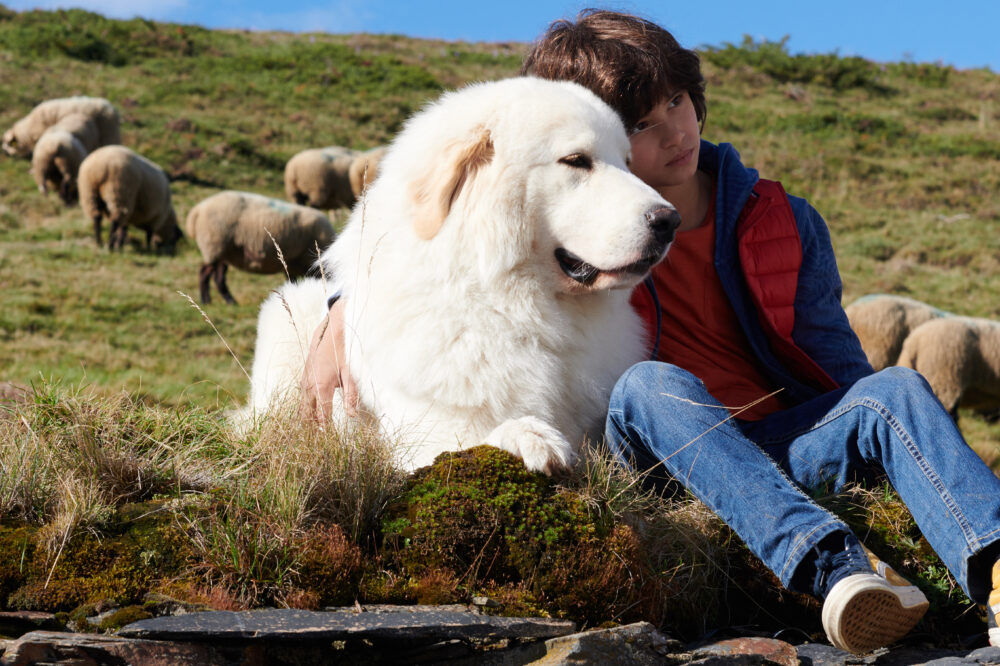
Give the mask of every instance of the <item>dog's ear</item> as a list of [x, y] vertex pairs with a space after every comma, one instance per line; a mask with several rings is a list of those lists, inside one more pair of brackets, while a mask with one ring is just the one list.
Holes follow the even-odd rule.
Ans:
[[419, 239], [430, 240], [438, 233], [453, 204], [465, 184], [477, 170], [488, 164], [494, 156], [494, 148], [490, 131], [484, 127], [479, 127], [465, 140], [455, 141], [434, 158], [434, 162], [424, 174], [411, 183], [410, 192], [414, 206], [413, 211], [414, 229]]

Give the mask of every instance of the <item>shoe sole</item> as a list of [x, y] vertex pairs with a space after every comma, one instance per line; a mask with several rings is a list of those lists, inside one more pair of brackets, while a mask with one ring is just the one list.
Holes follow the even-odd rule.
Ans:
[[908, 633], [924, 615], [929, 606], [927, 599], [916, 586], [894, 586], [870, 574], [862, 574], [847, 577], [837, 584], [823, 606], [822, 619], [824, 628], [831, 643], [838, 648], [857, 654], [866, 653], [897, 641]]

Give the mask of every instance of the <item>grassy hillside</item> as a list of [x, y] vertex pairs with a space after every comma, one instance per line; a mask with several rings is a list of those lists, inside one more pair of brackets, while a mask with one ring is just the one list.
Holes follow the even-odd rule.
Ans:
[[[193, 542], [209, 579], [241, 603], [320, 603], [308, 595], [340, 575], [317, 565], [317, 553], [340, 557], [351, 584], [374, 600], [454, 599], [457, 587], [481, 581], [455, 549], [437, 568], [409, 563], [412, 579], [368, 579], [352, 541], [315, 526], [316, 515], [340, 526], [359, 543], [404, 483], [389, 472], [373, 483], [383, 493], [363, 500], [367, 523], [351, 527], [338, 488], [318, 489], [301, 480], [311, 474], [354, 479], [368, 462], [311, 460], [305, 449], [269, 468], [267, 454], [290, 450], [287, 440], [230, 441], [212, 417], [246, 397], [257, 307], [282, 278], [230, 271], [229, 284], [240, 306], [225, 306], [217, 296], [202, 316], [186, 296], [197, 298], [198, 251], [188, 242], [173, 256], [155, 256], [136, 244], [117, 254], [96, 246], [84, 214], [36, 191], [25, 161], [1, 156], [0, 167], [0, 380], [40, 384], [34, 412], [17, 421], [0, 419], [2, 441], [70, 452], [38, 463], [37, 480], [16, 489], [6, 478], [10, 459], [0, 456], [0, 513], [38, 523], [39, 517], [105, 524], [116, 501], [204, 493], [184, 515], [196, 526], [209, 506], [224, 505]], [[707, 139], [734, 143], [747, 163], [811, 201], [829, 223], [845, 286], [845, 303], [871, 291], [905, 294], [956, 313], [1000, 318], [1000, 76], [989, 71], [823, 56], [789, 56], [783, 44], [746, 42], [703, 51], [708, 87]], [[389, 142], [407, 116], [446, 88], [516, 74], [526, 44], [449, 43], [392, 36], [226, 32], [140, 20], [114, 21], [82, 10], [16, 13], [0, 7], [0, 129], [6, 129], [43, 99], [83, 94], [107, 97], [121, 110], [124, 143], [165, 167], [180, 219], [201, 199], [225, 187], [282, 197], [284, 161], [301, 149], [335, 144], [361, 149]], [[603, 507], [612, 517], [635, 514], [605, 476], [576, 483], [584, 499], [555, 501], [549, 485], [535, 489], [570, 521], [571, 561], [585, 562], [596, 552], [613, 552], [645, 571], [665, 571], [669, 561], [641, 561], [638, 533], [675, 540], [658, 509], [642, 503], [645, 527], [624, 534], [604, 517], [587, 522], [585, 508]], [[645, 606], [631, 597], [608, 601], [606, 607], [646, 607], [683, 587], [683, 581], [594, 571], [596, 595], [640, 585]], [[559, 596], [559, 570], [532, 583], [550, 586], [524, 602], [508, 589], [490, 589], [527, 613], [542, 608], [597, 622], [583, 600]], [[99, 501], [50, 505], [36, 497], [40, 489], [61, 488], [63, 498], [84, 494], [64, 472], [83, 468], [107, 481]], [[963, 411], [960, 427], [984, 458], [996, 461], [1000, 427]], [[404, 504], [380, 530], [397, 550], [412, 539]], [[902, 519], [876, 535], [883, 545], [895, 547], [912, 536], [913, 526]], [[405, 488], [411, 507], [439, 491], [431, 474]], [[123, 481], [121, 461], [149, 455], [149, 442], [157, 442], [156, 459]], [[507, 538], [542, 548], [546, 540], [515, 525]], [[0, 566], [0, 597], [26, 580]], [[726, 532], [701, 514], [704, 537], [718, 546]], [[71, 570], [65, 609], [85, 598]], [[249, 514], [274, 517], [252, 534], [244, 532]], [[278, 477], [298, 483], [293, 499], [275, 490]], [[469, 525], [443, 527], [421, 513], [434, 529], [475, 532]], [[0, 543], [26, 543], [24, 534], [3, 532]], [[22, 607], [53, 607], [47, 601], [28, 595]], [[503, 570], [516, 582], [516, 571], [530, 551]], [[39, 542], [58, 543], [59, 530], [51, 527]], [[954, 594], [937, 570], [940, 596]], [[694, 544], [696, 563], [708, 555], [705, 544]], [[250, 553], [248, 561], [226, 560], [230, 553]], [[143, 492], [122, 491], [138, 478]], [[179, 458], [180, 444], [197, 448]]]
[[[808, 196], [829, 222], [845, 283], [845, 300], [870, 292], [906, 293], [952, 311], [983, 316], [1000, 316], [997, 222], [1000, 218], [1000, 77], [991, 73], [903, 63], [880, 66], [860, 59], [788, 56], [781, 45], [747, 43], [706, 52], [709, 112], [705, 135], [712, 141], [731, 141], [763, 175], [782, 180], [788, 191]], [[445, 43], [386, 36], [226, 32], [139, 20], [113, 21], [84, 12], [0, 12], [0, 126], [6, 128], [43, 99], [78, 94], [105, 96], [121, 108], [124, 143], [160, 164], [173, 176], [175, 204], [182, 218], [195, 202], [221, 188], [244, 189], [282, 197], [281, 172], [286, 159], [303, 148], [335, 144], [361, 149], [388, 142], [407, 115], [441, 91], [471, 81], [516, 74], [524, 45]], [[6, 305], [0, 313], [0, 379], [27, 381], [42, 376], [134, 391], [171, 404], [226, 404], [243, 399], [248, 381], [215, 333], [177, 291], [195, 294], [198, 253], [189, 243], [173, 258], [152, 257], [133, 247], [116, 256], [95, 248], [82, 212], [36, 192], [24, 162], [5, 157], [0, 162], [0, 282]], [[251, 357], [255, 307], [281, 278], [240, 274], [230, 277], [239, 308], [211, 307], [208, 314], [245, 366]]]
[[[121, 23], [76, 10], [63, 12], [0, 12], [0, 125], [5, 129], [45, 98], [83, 94], [107, 97], [117, 105], [123, 116], [123, 143], [163, 166], [172, 177], [175, 207], [181, 220], [195, 203], [220, 189], [241, 189], [283, 198], [282, 174], [285, 160], [303, 148], [336, 144], [362, 150], [389, 141], [409, 113], [444, 90], [471, 80], [502, 77], [517, 71], [520, 52], [504, 46], [424, 42], [397, 37], [304, 35], [222, 32], [136, 20]], [[169, 404], [223, 405], [243, 400], [249, 384], [224, 344], [178, 290], [197, 297], [198, 251], [190, 242], [175, 257], [154, 257], [132, 247], [115, 256], [95, 247], [89, 226], [78, 208], [67, 208], [35, 191], [25, 160], [0, 159], [0, 286], [5, 294], [0, 323], [2, 380], [30, 381], [41, 376], [117, 389], [121, 387]], [[243, 364], [250, 365], [256, 307], [281, 277], [239, 274], [229, 280], [240, 307], [211, 306], [208, 313]]]

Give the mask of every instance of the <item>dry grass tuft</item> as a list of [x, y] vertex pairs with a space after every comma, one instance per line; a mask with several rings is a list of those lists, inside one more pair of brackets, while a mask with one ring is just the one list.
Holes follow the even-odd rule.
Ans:
[[115, 505], [146, 499], [159, 492], [200, 490], [206, 487], [208, 465], [202, 449], [222, 434], [209, 426], [210, 421], [194, 411], [182, 416], [143, 404], [125, 393], [111, 398], [93, 395], [81, 389], [67, 390], [44, 383], [34, 388], [29, 400], [0, 409], [0, 517], [45, 524], [44, 534], [60, 535], [51, 542], [65, 541], [76, 526], [100, 525]]

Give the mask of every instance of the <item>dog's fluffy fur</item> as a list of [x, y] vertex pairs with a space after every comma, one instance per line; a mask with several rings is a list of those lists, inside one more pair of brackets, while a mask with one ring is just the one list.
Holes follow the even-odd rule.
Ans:
[[[630, 291], [666, 252], [678, 220], [672, 206], [628, 171], [629, 141], [617, 114], [589, 91], [573, 83], [520, 78], [471, 86], [445, 95], [409, 120], [382, 161], [379, 176], [355, 208], [343, 233], [322, 258], [326, 275], [333, 275], [346, 300], [347, 358], [358, 383], [362, 409], [403, 442], [401, 464], [410, 469], [430, 463], [440, 452], [487, 443], [521, 456], [529, 469], [549, 472], [572, 464], [586, 432], [601, 432], [610, 391], [621, 373], [648, 353], [643, 324], [628, 302]], [[261, 306], [249, 407], [260, 415], [284, 396], [295, 398], [310, 335], [323, 318], [325, 286], [317, 280], [286, 286]]]

